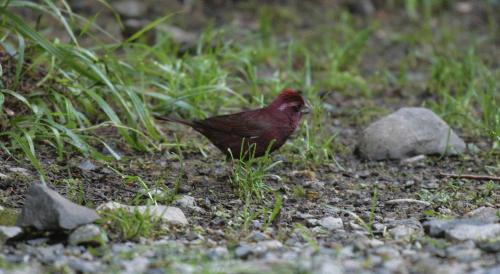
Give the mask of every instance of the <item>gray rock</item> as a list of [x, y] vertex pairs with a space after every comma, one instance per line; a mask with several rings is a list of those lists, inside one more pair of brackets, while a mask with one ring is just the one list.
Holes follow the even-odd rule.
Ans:
[[455, 274], [468, 273], [466, 264], [460, 264], [456, 263], [448, 264], [442, 262], [434, 257], [426, 257], [424, 256], [417, 262], [412, 266], [412, 273], [428, 273], [451, 274]]
[[247, 244], [240, 244], [235, 250], [235, 256], [238, 258], [244, 259], [251, 255], [253, 250], [252, 246], [251, 246]]
[[[10, 177], [8, 175], [1, 173], [0, 174], [0, 181], [4, 180], [8, 180]], [[0, 212], [2, 210], [0, 207]]]
[[97, 169], [97, 166], [93, 164], [90, 160], [86, 160], [82, 162], [78, 165], [78, 168], [83, 171], [92, 171]]
[[319, 223], [321, 226], [331, 231], [333, 230], [342, 229], [343, 229], [343, 222], [341, 218], [336, 218], [329, 216], [330, 217], [325, 217], [320, 220]]
[[454, 240], [463, 241], [467, 240], [480, 241], [484, 241], [496, 237], [500, 237], [500, 224], [487, 224], [481, 225], [465, 224], [461, 224], [456, 226], [449, 230], [445, 231], [445, 236], [450, 239]]
[[173, 262], [170, 268], [172, 269], [173, 273], [180, 273], [191, 274], [196, 272], [196, 267], [187, 263], [177, 262]]
[[408, 219], [398, 220], [392, 221], [389, 225], [390, 229], [388, 231], [393, 238], [397, 240], [403, 240], [401, 239], [409, 240], [411, 237], [423, 235], [423, 228], [420, 222], [415, 219], [412, 218]]
[[6, 241], [10, 239], [14, 238], [22, 233], [22, 229], [20, 227], [14, 226], [0, 226], [0, 246]]
[[181, 207], [190, 208], [192, 208], [196, 206], [196, 202], [194, 197], [187, 195], [181, 195], [174, 203], [174, 205]]
[[46, 264], [52, 264], [55, 260], [63, 255], [64, 250], [64, 246], [61, 244], [55, 244], [57, 245], [42, 246], [31, 249], [29, 252], [33, 254], [39, 260], [43, 263]]
[[179, 206], [179, 207], [192, 210], [196, 212], [204, 212], [204, 208], [203, 210], [202, 208], [197, 206], [196, 202], [194, 197], [187, 195], [181, 195], [174, 203], [174, 205]]
[[227, 248], [223, 246], [218, 246], [211, 249], [207, 252], [207, 256], [211, 259], [213, 260], [222, 258], [227, 257], [229, 253]]
[[130, 212], [138, 211], [142, 214], [148, 213], [152, 216], [160, 219], [165, 222], [169, 224], [176, 225], [187, 225], [188, 221], [185, 216], [182, 210], [176, 207], [165, 206], [161, 205], [153, 206], [129, 206], [125, 205], [115, 202], [109, 202], [99, 206], [97, 209], [98, 211], [103, 210], [109, 210], [124, 209]]
[[195, 45], [198, 39], [198, 34], [191, 32], [189, 32], [178, 27], [170, 25], [170, 26], [163, 25], [159, 27], [159, 29], [166, 32], [170, 37], [174, 43], [188, 45], [186, 46], [191, 46]]
[[138, 273], [144, 273], [148, 267], [150, 263], [148, 259], [144, 257], [135, 257], [135, 258], [129, 261], [122, 261], [121, 264], [123, 268], [123, 270], [121, 273], [133, 274]]
[[402, 108], [397, 111], [371, 124], [363, 130], [359, 141], [358, 148], [361, 156], [369, 160], [402, 159], [419, 155], [439, 154], [452, 155], [464, 153], [466, 147], [464, 141], [458, 137], [452, 129], [438, 116], [430, 110], [423, 108]]
[[123, 16], [132, 18], [133, 17], [139, 17], [144, 16], [147, 10], [147, 5], [144, 1], [130, 0], [123, 0], [121, 1], [117, 1], [112, 3], [112, 5], [117, 12], [121, 15]]
[[100, 272], [102, 268], [102, 264], [98, 261], [88, 261], [84, 260], [74, 257], [69, 257], [67, 263], [69, 267], [78, 272], [87, 273], [96, 273]]
[[70, 245], [89, 245], [100, 246], [105, 244], [108, 240], [107, 234], [96, 225], [92, 224], [88, 224], [80, 227], [71, 233], [68, 240]]
[[340, 274], [344, 273], [342, 266], [342, 264], [340, 262], [331, 260], [324, 260], [319, 266], [315, 272], [314, 270], [314, 273], [319, 274]]
[[500, 254], [500, 237], [493, 239], [489, 239], [485, 241], [480, 241], [478, 244], [479, 247], [483, 250], [487, 252], [498, 253]]
[[470, 245], [464, 244], [461, 244], [457, 245], [450, 246], [446, 249], [447, 255], [447, 256], [451, 258], [456, 259], [462, 262], [471, 262], [481, 257], [481, 251], [478, 249], [474, 247], [474, 244]]
[[409, 273], [409, 272], [406, 268], [404, 260], [400, 258], [391, 258], [383, 262], [383, 265], [384, 273]]
[[29, 189], [26, 197], [24, 206], [20, 215], [17, 220], [17, 225], [23, 227], [34, 227], [39, 230], [56, 230], [65, 229], [70, 230], [82, 225], [94, 222], [99, 217], [94, 210], [78, 205], [68, 200], [46, 186], [35, 182]]
[[375, 11], [375, 7], [372, 2], [371, 0], [348, 0], [346, 4], [350, 12], [364, 16], [368, 16], [372, 15]]
[[16, 174], [26, 177], [32, 176], [29, 170], [25, 168], [19, 167], [12, 167], [7, 169], [9, 170], [9, 171]]
[[480, 207], [466, 214], [465, 217], [470, 218], [477, 219], [485, 222], [486, 223], [494, 223], [499, 221], [500, 219], [498, 213], [500, 210], [498, 209], [493, 208], [489, 207]]
[[267, 241], [262, 241], [256, 244], [256, 249], [263, 250], [264, 252], [271, 251], [280, 250], [283, 248], [283, 244], [279, 241], [275, 240], [265, 240]]
[[490, 222], [478, 219], [466, 219], [444, 220], [436, 219], [428, 221], [424, 222], [423, 226], [427, 234], [434, 237], [441, 237], [445, 236], [445, 232], [450, 230], [459, 225], [465, 224], [466, 225], [475, 225], [477, 226], [487, 224]]
[[268, 235], [259, 231], [254, 231], [246, 238], [252, 241], [258, 242], [266, 240], [268, 240], [271, 238]]
[[389, 234], [396, 240], [401, 240], [403, 239], [408, 240], [413, 236], [420, 235], [421, 231], [414, 228], [414, 227], [402, 225], [398, 225], [393, 228], [389, 229]]
[[500, 273], [500, 265], [495, 265], [497, 266], [494, 266], [490, 268], [484, 270], [483, 274], [495, 274]]

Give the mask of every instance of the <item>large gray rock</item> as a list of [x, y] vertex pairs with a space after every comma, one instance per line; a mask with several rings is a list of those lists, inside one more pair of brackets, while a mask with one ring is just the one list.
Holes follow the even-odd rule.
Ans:
[[376, 121], [363, 130], [359, 141], [358, 148], [360, 155], [365, 158], [371, 160], [396, 159], [401, 159], [411, 157], [417, 155], [439, 154], [452, 155], [463, 153], [466, 148], [464, 141], [459, 137], [455, 133], [443, 120], [430, 110], [425, 108], [402, 108], [397, 111]]
[[17, 220], [17, 225], [21, 227], [34, 227], [39, 230], [56, 230], [65, 229], [70, 230], [82, 225], [94, 222], [99, 217], [94, 210], [78, 205], [68, 200], [53, 190], [46, 186], [35, 182], [29, 189], [26, 197], [24, 206], [20, 215]]

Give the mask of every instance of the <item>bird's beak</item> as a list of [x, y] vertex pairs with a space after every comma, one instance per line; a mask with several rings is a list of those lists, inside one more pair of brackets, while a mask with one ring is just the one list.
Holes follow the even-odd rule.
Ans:
[[300, 111], [302, 114], [306, 114], [310, 113], [312, 108], [311, 107], [307, 102], [306, 102], [304, 106]]

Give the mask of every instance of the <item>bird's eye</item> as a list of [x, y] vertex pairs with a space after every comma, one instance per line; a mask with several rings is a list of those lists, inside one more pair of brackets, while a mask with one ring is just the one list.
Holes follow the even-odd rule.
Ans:
[[294, 112], [299, 112], [300, 111], [300, 107], [298, 106], [293, 106], [292, 108]]

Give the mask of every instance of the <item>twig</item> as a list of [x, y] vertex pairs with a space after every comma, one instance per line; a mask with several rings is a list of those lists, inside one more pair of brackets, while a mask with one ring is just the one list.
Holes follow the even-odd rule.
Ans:
[[483, 180], [500, 181], [500, 177], [496, 176], [483, 175], [463, 174], [458, 174], [444, 173], [440, 173], [440, 176], [445, 177], [455, 178], [459, 178], [475, 180]]
[[407, 203], [416, 203], [421, 204], [426, 206], [430, 206], [432, 204], [429, 202], [420, 200], [404, 198], [405, 199], [395, 199], [384, 202], [387, 204]]

